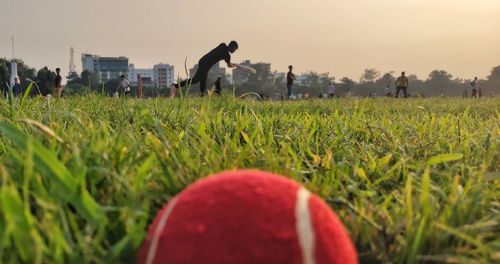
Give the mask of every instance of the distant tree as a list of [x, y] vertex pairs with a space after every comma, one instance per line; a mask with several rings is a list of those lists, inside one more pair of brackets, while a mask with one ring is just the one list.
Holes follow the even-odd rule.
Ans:
[[363, 73], [360, 78], [360, 83], [363, 84], [370, 83], [374, 83], [380, 76], [380, 72], [373, 68], [369, 68], [371, 69], [365, 69]]
[[272, 75], [271, 70], [269, 65], [264, 63], [258, 63], [253, 65], [257, 72], [256, 74], [250, 76], [249, 80], [252, 80], [262, 85], [271, 81], [272, 77]]
[[310, 72], [302, 75], [303, 79], [303, 83], [296, 82], [294, 86], [294, 94], [309, 94], [309, 96], [315, 97], [324, 92], [324, 90], [328, 83], [332, 79], [329, 75], [329, 73], [318, 73], [313, 71]]
[[453, 77], [452, 75], [447, 72], [443, 70], [434, 70], [429, 74], [428, 81], [438, 83], [445, 84], [449, 82], [450, 82]]
[[490, 75], [488, 77], [488, 81], [500, 81], [500, 64], [499, 66], [493, 67], [490, 72]]
[[[78, 84], [81, 85], [85, 85], [85, 84], [81, 76], [78, 76], [72, 79], [67, 79], [67, 85], [74, 85]], [[83, 76], [83, 71], [82, 74]]]
[[311, 71], [306, 76], [305, 81], [307, 86], [315, 88], [319, 86], [320, 80], [320, 76], [317, 72]]
[[482, 94], [500, 94], [500, 64], [499, 66], [493, 67], [490, 72], [490, 74], [484, 84], [485, 88], [485, 89]]
[[329, 72], [325, 72], [327, 73], [323, 73], [319, 74], [319, 81], [321, 88], [326, 88], [330, 82], [334, 81], [335, 78], [331, 77]]
[[430, 95], [436, 96], [437, 95], [452, 95], [457, 96], [461, 94], [460, 88], [458, 84], [453, 80], [453, 76], [447, 72], [443, 70], [435, 70], [430, 73], [428, 79], [425, 81], [425, 85], [429, 90]]
[[89, 71], [85, 70], [81, 72], [81, 84], [89, 86], [90, 90], [95, 91], [100, 91], [101, 88], [99, 84], [99, 79], [98, 75]]
[[[35, 74], [36, 70], [33, 68], [26, 65], [21, 59], [16, 59], [17, 66], [18, 70], [18, 75], [20, 79], [20, 83], [23, 88], [27, 87], [31, 80], [35, 79]], [[7, 83], [10, 83], [10, 74], [11, 61], [4, 58], [0, 58], [0, 84], [1, 90], [7, 89]]]
[[419, 80], [417, 75], [413, 74], [411, 74], [407, 76], [409, 81], [409, 82], [413, 82]]
[[67, 78], [67, 82], [70, 82], [80, 77], [78, 75], [76, 72], [71, 72], [67, 75], [66, 80]]
[[0, 59], [0, 87], [1, 95], [5, 95], [8, 88], [7, 87], [8, 79], [9, 81], [8, 74], [8, 68], [9, 68], [6, 60], [4, 59]]
[[[99, 80], [97, 74], [85, 70], [83, 71], [82, 71], [81, 75], [76, 77], [72, 79], [67, 80], [67, 85], [65, 86], [69, 89], [66, 90], [71, 90], [76, 94], [80, 93], [84, 93], [88, 91], [92, 91], [101, 92], [102, 87], [99, 83]], [[83, 89], [82, 91], [78, 92], [76, 90], [79, 89]]]
[[345, 94], [349, 92], [353, 92], [356, 86], [356, 82], [353, 80], [347, 77], [342, 77], [344, 78], [340, 79], [340, 83], [338, 85], [338, 93], [341, 94]]
[[395, 81], [396, 79], [393, 75], [394, 72], [392, 71], [387, 73], [386, 73], [379, 79], [375, 82], [377, 86], [384, 87], [384, 88], [388, 86], [394, 86]]
[[408, 75], [409, 85], [409, 93], [416, 93], [424, 97], [429, 95], [432, 94], [432, 89], [426, 86], [424, 81], [419, 79], [417, 75], [413, 74], [409, 74], [411, 75]]
[[279, 75], [277, 71], [273, 71], [271, 75], [270, 85], [269, 85], [265, 94], [266, 96], [273, 97], [278, 93], [278, 94], [285, 93], [284, 88], [285, 88], [286, 76], [284, 75]]
[[54, 84], [56, 73], [50, 70], [45, 66], [44, 68], [40, 69], [37, 73], [35, 80], [36, 82], [40, 88], [42, 95], [46, 95], [52, 93], [55, 87], [55, 82]]

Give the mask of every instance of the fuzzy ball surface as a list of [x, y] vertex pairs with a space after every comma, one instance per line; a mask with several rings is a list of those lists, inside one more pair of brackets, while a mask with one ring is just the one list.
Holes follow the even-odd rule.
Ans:
[[246, 264], [281, 264], [310, 264], [331, 263], [344, 264], [357, 263], [356, 251], [342, 223], [324, 201], [309, 192], [301, 185], [285, 177], [270, 173], [252, 170], [225, 172], [204, 178], [194, 183], [174, 198], [159, 212], [150, 228], [139, 254], [139, 263], [196, 264], [227, 264], [231, 263]]

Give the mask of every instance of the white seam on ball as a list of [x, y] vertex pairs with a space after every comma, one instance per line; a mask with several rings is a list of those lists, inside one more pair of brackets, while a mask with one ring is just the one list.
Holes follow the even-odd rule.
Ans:
[[303, 264], [315, 264], [314, 247], [314, 243], [315, 237], [314, 230], [312, 224], [312, 220], [311, 213], [309, 209], [309, 201], [311, 194], [308, 190], [302, 187], [297, 191], [297, 196], [295, 212], [296, 220], [296, 229], [300, 246], [302, 251], [302, 256]]
[[154, 260], [156, 253], [160, 236], [173, 209], [176, 203], [177, 198], [173, 198], [169, 203], [167, 208], [164, 213], [163, 213], [157, 226], [155, 230], [154, 231], [151, 243], [148, 252], [145, 264], [152, 264]]

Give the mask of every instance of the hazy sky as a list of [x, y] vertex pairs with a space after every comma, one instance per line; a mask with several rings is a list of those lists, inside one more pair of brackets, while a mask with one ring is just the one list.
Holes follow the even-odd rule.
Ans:
[[184, 58], [188, 56], [188, 66], [192, 66], [205, 53], [220, 43], [236, 39], [241, 47], [233, 56], [233, 61], [238, 62], [245, 60], [271, 62], [273, 70], [286, 71], [286, 65], [293, 64], [297, 72], [309, 71], [328, 72], [337, 78], [347, 76], [358, 80], [363, 69], [373, 67], [383, 72], [404, 70], [425, 79], [433, 69], [445, 69], [456, 77], [469, 78], [474, 76], [485, 77], [493, 66], [500, 65], [500, 0], [142, 0], [0, 0], [0, 57], [11, 57], [11, 34], [15, 34], [16, 55], [30, 65], [40, 68], [46, 65], [52, 68], [59, 66], [67, 74], [69, 61], [69, 47], [74, 45], [77, 70], [81, 70], [80, 53], [85, 52], [106, 56], [126, 56], [138, 67], [150, 67], [154, 64], [163, 62], [175, 65], [177, 73], [183, 73]]

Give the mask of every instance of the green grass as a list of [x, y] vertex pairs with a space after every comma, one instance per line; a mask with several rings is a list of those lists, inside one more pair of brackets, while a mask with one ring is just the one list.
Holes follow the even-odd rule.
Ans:
[[469, 100], [455, 99], [412, 99], [404, 100], [384, 99], [283, 102], [260, 102], [236, 100], [232, 97], [139, 100], [87, 96], [60, 100], [36, 98], [15, 99], [11, 104], [4, 99], [0, 103], [0, 263], [94, 263], [129, 262], [134, 259], [149, 224], [162, 205], [192, 182], [216, 172], [241, 168], [257, 168], [286, 175], [306, 185], [308, 189], [323, 197], [337, 213], [349, 231], [363, 263], [491, 263], [500, 261], [500, 99]]

